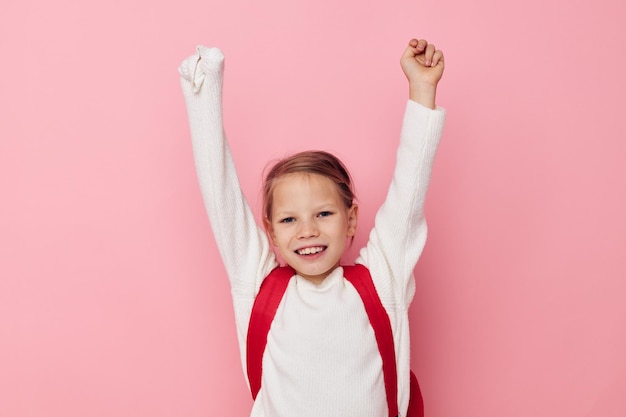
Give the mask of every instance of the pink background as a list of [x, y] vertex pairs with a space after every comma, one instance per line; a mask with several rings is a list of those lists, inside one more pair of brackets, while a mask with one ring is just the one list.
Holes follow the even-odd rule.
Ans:
[[0, 198], [0, 415], [12, 417], [49, 416], [246, 416], [251, 404], [239, 362], [229, 289], [203, 209], [194, 170], [187, 124], [176, 68], [197, 44], [219, 45], [227, 55], [225, 98], [226, 124], [245, 191], [254, 207], [258, 207], [260, 173], [270, 159], [298, 150], [322, 147], [343, 156], [355, 176], [362, 207], [357, 246], [363, 242], [390, 178], [407, 88], [397, 60], [410, 36], [425, 36], [446, 52], [447, 67], [437, 101], [449, 111], [427, 205], [431, 236], [418, 269], [418, 291], [412, 311], [413, 367], [421, 378], [428, 417], [624, 417], [626, 413], [626, 163], [625, 71], [626, 7], [621, 0], [577, 1], [364, 1], [225, 0], [134, 1], [4, 0], [0, 6]]

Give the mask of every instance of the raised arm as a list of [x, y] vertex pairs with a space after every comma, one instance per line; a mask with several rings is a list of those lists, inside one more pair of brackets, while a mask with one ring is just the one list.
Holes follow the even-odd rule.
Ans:
[[424, 204], [435, 156], [445, 121], [445, 110], [436, 107], [435, 101], [437, 85], [443, 73], [443, 54], [425, 41], [412, 39], [401, 58], [401, 66], [409, 82], [409, 99], [406, 107], [393, 177], [386, 199], [376, 215], [375, 224], [366, 247], [361, 251], [359, 261], [369, 267], [381, 299], [386, 306], [402, 304], [407, 307], [412, 298], [414, 289], [412, 273], [425, 244], [427, 231], [424, 215]]
[[224, 56], [220, 50], [216, 48], [198, 47], [196, 54], [183, 61], [179, 68], [181, 79], [181, 85], [187, 108], [195, 162], [199, 183], [207, 212], [217, 244], [231, 282], [234, 297], [253, 298], [262, 279], [274, 265], [275, 260], [268, 241], [264, 233], [257, 225], [247, 202], [241, 190], [235, 167], [225, 135], [222, 116], [222, 86], [224, 63]]

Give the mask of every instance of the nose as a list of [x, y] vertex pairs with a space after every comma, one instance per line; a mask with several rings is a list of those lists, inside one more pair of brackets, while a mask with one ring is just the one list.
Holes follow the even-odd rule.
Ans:
[[301, 221], [299, 225], [297, 238], [304, 239], [318, 236], [318, 229], [316, 223], [313, 221]]

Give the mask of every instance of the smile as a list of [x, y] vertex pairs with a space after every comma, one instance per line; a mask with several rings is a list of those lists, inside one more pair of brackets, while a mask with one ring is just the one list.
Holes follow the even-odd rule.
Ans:
[[324, 246], [318, 246], [314, 247], [309, 247], [297, 250], [296, 253], [300, 255], [311, 255], [319, 253], [325, 250], [327, 248]]

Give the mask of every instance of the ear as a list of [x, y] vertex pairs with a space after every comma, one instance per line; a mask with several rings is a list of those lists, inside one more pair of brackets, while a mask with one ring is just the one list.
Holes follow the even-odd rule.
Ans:
[[358, 221], [358, 206], [357, 204], [353, 204], [348, 210], [347, 215], [348, 213], [348, 223], [347, 236], [352, 238], [355, 234]]
[[269, 240], [272, 246], [276, 246], [274, 239], [276, 239], [275, 238], [272, 225], [270, 220], [265, 217], [264, 217], [263, 221], [263, 225]]

